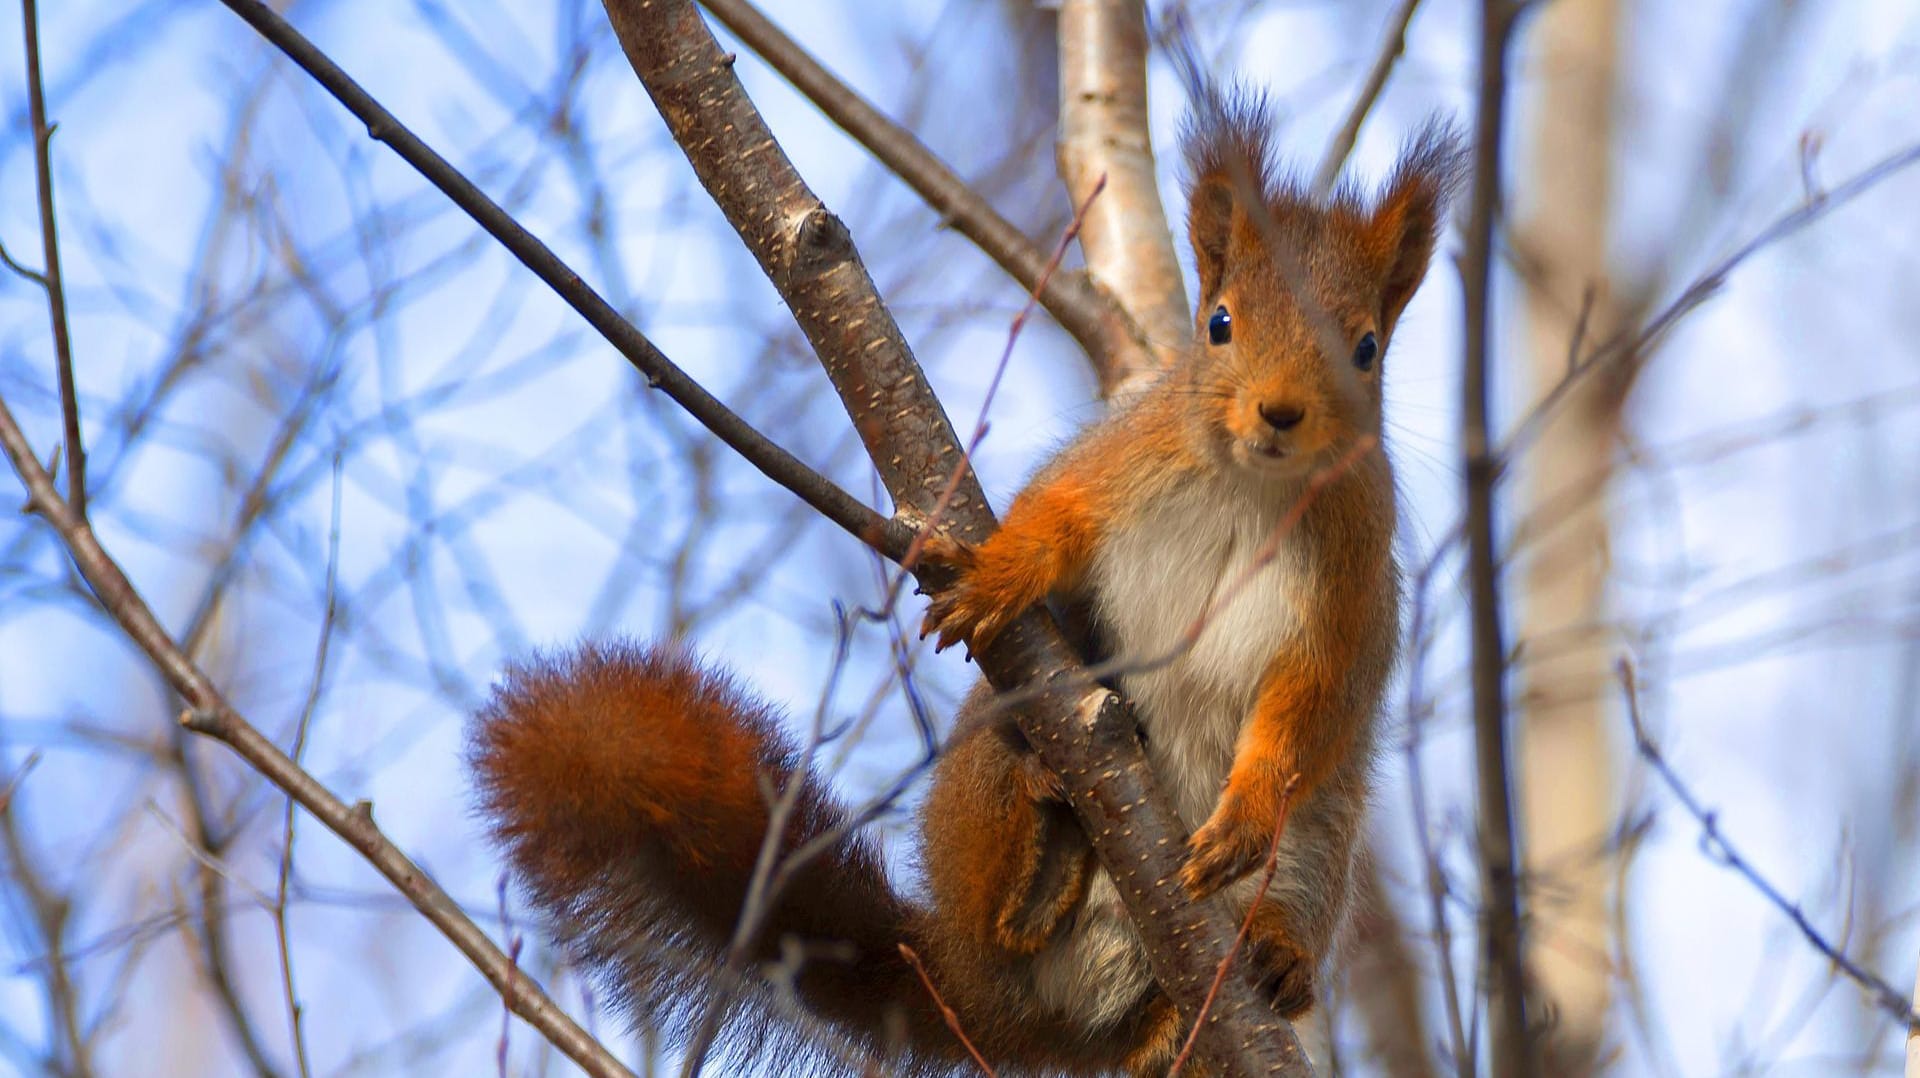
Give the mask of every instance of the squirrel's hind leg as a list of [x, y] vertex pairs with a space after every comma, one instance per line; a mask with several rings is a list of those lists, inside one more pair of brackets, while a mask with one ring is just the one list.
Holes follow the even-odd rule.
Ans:
[[978, 942], [1019, 956], [1042, 950], [1085, 895], [1094, 867], [1092, 850], [1055, 777], [1040, 764], [1007, 715], [989, 715], [992, 693], [983, 684], [970, 695], [955, 733], [943, 753], [923, 813], [923, 864], [938, 914], [977, 933]]

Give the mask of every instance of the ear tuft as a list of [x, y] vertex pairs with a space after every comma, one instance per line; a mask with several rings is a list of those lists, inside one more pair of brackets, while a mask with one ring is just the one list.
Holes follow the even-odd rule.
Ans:
[[1269, 201], [1275, 177], [1269, 144], [1274, 122], [1264, 93], [1208, 84], [1201, 90], [1184, 124], [1181, 141], [1188, 172], [1188, 228], [1200, 281], [1200, 304], [1209, 303], [1221, 286], [1236, 221], [1248, 219], [1248, 207]]
[[1464, 182], [1468, 169], [1468, 153], [1459, 131], [1445, 118], [1435, 117], [1427, 121], [1407, 143], [1365, 228], [1367, 247], [1378, 254], [1381, 275], [1384, 324], [1391, 328], [1423, 279], [1440, 234], [1447, 206]]

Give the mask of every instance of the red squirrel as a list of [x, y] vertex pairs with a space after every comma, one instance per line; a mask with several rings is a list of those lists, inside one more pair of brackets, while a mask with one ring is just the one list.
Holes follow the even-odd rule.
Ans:
[[[1383, 363], [1397, 320], [1425, 274], [1463, 158], [1452, 131], [1433, 123], [1412, 140], [1376, 198], [1345, 188], [1322, 200], [1278, 172], [1269, 158], [1270, 121], [1259, 101], [1240, 97], [1204, 105], [1186, 133], [1188, 228], [1202, 296], [1185, 359], [1058, 453], [1013, 501], [1000, 528], [975, 547], [937, 536], [926, 551], [955, 573], [930, 604], [925, 630], [979, 649], [1024, 609], [1052, 598], [1076, 606], [1134, 708], [1150, 764], [1193, 834], [1182, 880], [1196, 897], [1220, 891], [1240, 916], [1257, 900], [1244, 961], [1285, 1017], [1306, 1011], [1342, 917], [1371, 780], [1378, 716], [1400, 633], [1394, 480], [1380, 439]], [[965, 1051], [898, 950], [910, 944], [972, 1043], [1000, 1073], [1164, 1075], [1186, 1034], [1059, 788], [983, 683], [965, 703], [919, 814], [918, 889], [896, 891], [868, 837], [846, 832], [797, 874], [775, 903], [750, 952], [758, 972], [728, 995], [719, 1045], [742, 1056], [790, 1045], [819, 1059], [883, 1059], [888, 1072], [938, 1072], [965, 1064]], [[594, 644], [510, 669], [469, 732], [480, 811], [518, 880], [552, 930], [635, 1020], [683, 1039], [711, 1003], [769, 821], [769, 793], [794, 780], [796, 754], [774, 712], [674, 645]], [[846, 813], [816, 778], [803, 775], [800, 803], [780, 841], [784, 853], [841, 828]], [[1270, 889], [1254, 894], [1289, 781], [1294, 783]]]

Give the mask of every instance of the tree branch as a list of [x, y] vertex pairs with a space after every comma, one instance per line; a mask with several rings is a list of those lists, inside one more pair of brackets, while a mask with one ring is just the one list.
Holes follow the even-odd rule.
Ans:
[[261, 0], [223, 0], [226, 5], [290, 58], [366, 125], [371, 138], [386, 144], [472, 218], [563, 299], [648, 380], [756, 468], [861, 541], [888, 556], [898, 558], [912, 538], [911, 530], [890, 522], [758, 432], [682, 371], [544, 244], [400, 122], [323, 53]]
[[14, 803], [19, 788], [40, 757], [36, 753], [29, 756], [0, 789], [0, 849], [25, 902], [27, 915], [39, 937], [37, 942], [44, 952], [48, 1024], [53, 1033], [50, 1055], [61, 1064], [55, 1071], [77, 1078], [91, 1078], [96, 1073], [92, 1061], [92, 1046], [80, 1017], [79, 991], [74, 979], [67, 930], [71, 922], [71, 899], [51, 882], [35, 859], [21, 826], [19, 806]]
[[1049, 256], [905, 128], [895, 123], [830, 72], [747, 0], [701, 0], [702, 6], [920, 196], [1039, 301], [1088, 354], [1104, 394], [1131, 377], [1155, 370], [1158, 362], [1146, 337], [1111, 295], [1097, 287], [1084, 272], [1043, 274]]
[[1622, 658], [1615, 667], [1623, 689], [1636, 748], [1684, 808], [1702, 827], [1702, 849], [1710, 859], [1731, 869], [1748, 881], [1770, 904], [1787, 916], [1805, 939], [1842, 974], [1855, 983], [1877, 1007], [1901, 1023], [1910, 1038], [1920, 1034], [1920, 1001], [1909, 1001], [1906, 994], [1875, 973], [1862, 967], [1815, 927], [1798, 904], [1789, 900], [1729, 842], [1719, 827], [1717, 812], [1705, 807], [1681, 779], [1651, 739], [1640, 712], [1636, 677], [1632, 665]]
[[[903, 518], [925, 518], [963, 457], [956, 436], [840, 223], [806, 187], [748, 99], [691, 0], [607, 0], [608, 13], [630, 61], [698, 176], [780, 292], [824, 364]], [[1183, 830], [1154, 781], [1121, 700], [1102, 689], [1084, 690], [1083, 673], [1048, 614], [1030, 611], [977, 658], [994, 687], [1048, 686], [1038, 705], [1020, 710], [1021, 727], [1048, 767], [1061, 777], [1098, 855], [1115, 880], [1160, 985], [1190, 1021], [1238, 927], [1219, 903], [1190, 904], [1177, 879]], [[1236, 977], [1223, 986], [1201, 1035], [1201, 1052], [1224, 1075], [1303, 1074], [1309, 1071], [1293, 1031], [1264, 1005], [1247, 979]], [[975, 477], [965, 470], [945, 513], [956, 535], [977, 541], [993, 528], [993, 518]]]
[[1092, 278], [1114, 295], [1151, 342], [1162, 367], [1171, 365], [1191, 335], [1191, 314], [1160, 196], [1149, 134], [1146, 89], [1147, 34], [1142, 0], [1064, 0], [1059, 11], [1061, 101], [1059, 169], [1073, 203], [1080, 204], [1103, 175], [1108, 186], [1083, 230], [1082, 246]]
[[34, 140], [34, 159], [44, 263], [37, 280], [47, 292], [63, 424], [63, 439], [67, 470], [68, 499], [82, 520], [87, 516], [85, 457], [82, 441], [63, 279], [60, 266], [50, 160], [50, 140], [54, 131], [47, 121], [38, 41], [36, 0], [22, 0], [30, 123]]
[[1316, 173], [1314, 189], [1323, 196], [1331, 191], [1356, 142], [1360, 130], [1379, 97], [1397, 61], [1404, 52], [1407, 31], [1420, 0], [1401, 0], [1400, 6], [1388, 20], [1388, 30], [1360, 92], [1328, 148]]
[[565, 1014], [538, 986], [532, 984], [434, 881], [400, 851], [373, 821], [369, 802], [348, 806], [231, 708], [219, 690], [170, 637], [120, 567], [102, 547], [88, 522], [59, 496], [52, 477], [37, 458], [4, 401], [0, 399], [0, 444], [29, 493], [29, 509], [44, 518], [58, 533], [74, 563], [104, 609], [190, 707], [180, 720], [188, 730], [222, 741], [266, 779], [285, 792], [363, 856], [474, 964], [494, 987], [508, 997], [512, 1009], [590, 1074], [607, 1078], [633, 1078], [630, 1072]]
[[1534, 1072], [1527, 1040], [1524, 967], [1504, 677], [1506, 657], [1501, 620], [1493, 497], [1498, 468], [1488, 422], [1488, 375], [1490, 282], [1494, 223], [1500, 212], [1500, 170], [1505, 98], [1505, 60], [1517, 7], [1513, 0], [1482, 0], [1479, 83], [1470, 217], [1463, 260], [1464, 350], [1462, 381], [1462, 424], [1471, 635], [1471, 672], [1482, 884], [1483, 950], [1488, 979], [1491, 1053], [1495, 1078], [1517, 1078]]

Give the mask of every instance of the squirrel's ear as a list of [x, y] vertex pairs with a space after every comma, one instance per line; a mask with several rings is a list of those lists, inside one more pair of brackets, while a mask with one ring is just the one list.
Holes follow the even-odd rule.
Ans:
[[1182, 144], [1191, 179], [1188, 194], [1188, 231], [1199, 277], [1201, 306], [1210, 304], [1221, 288], [1237, 233], [1246, 233], [1251, 229], [1249, 208], [1265, 199], [1271, 184], [1268, 143], [1272, 127], [1270, 110], [1263, 95], [1235, 89], [1209, 86], [1194, 106], [1184, 125]]
[[1378, 204], [1364, 227], [1366, 247], [1377, 256], [1382, 288], [1382, 314], [1384, 326], [1391, 328], [1423, 279], [1439, 236], [1447, 205], [1464, 178], [1467, 158], [1459, 135], [1448, 122], [1437, 120], [1426, 123], [1404, 150]]
[[1208, 304], [1217, 295], [1223, 278], [1234, 226], [1236, 195], [1232, 181], [1225, 176], [1213, 175], [1197, 179], [1189, 195], [1188, 224], [1189, 238], [1194, 254], [1199, 281], [1199, 303]]

